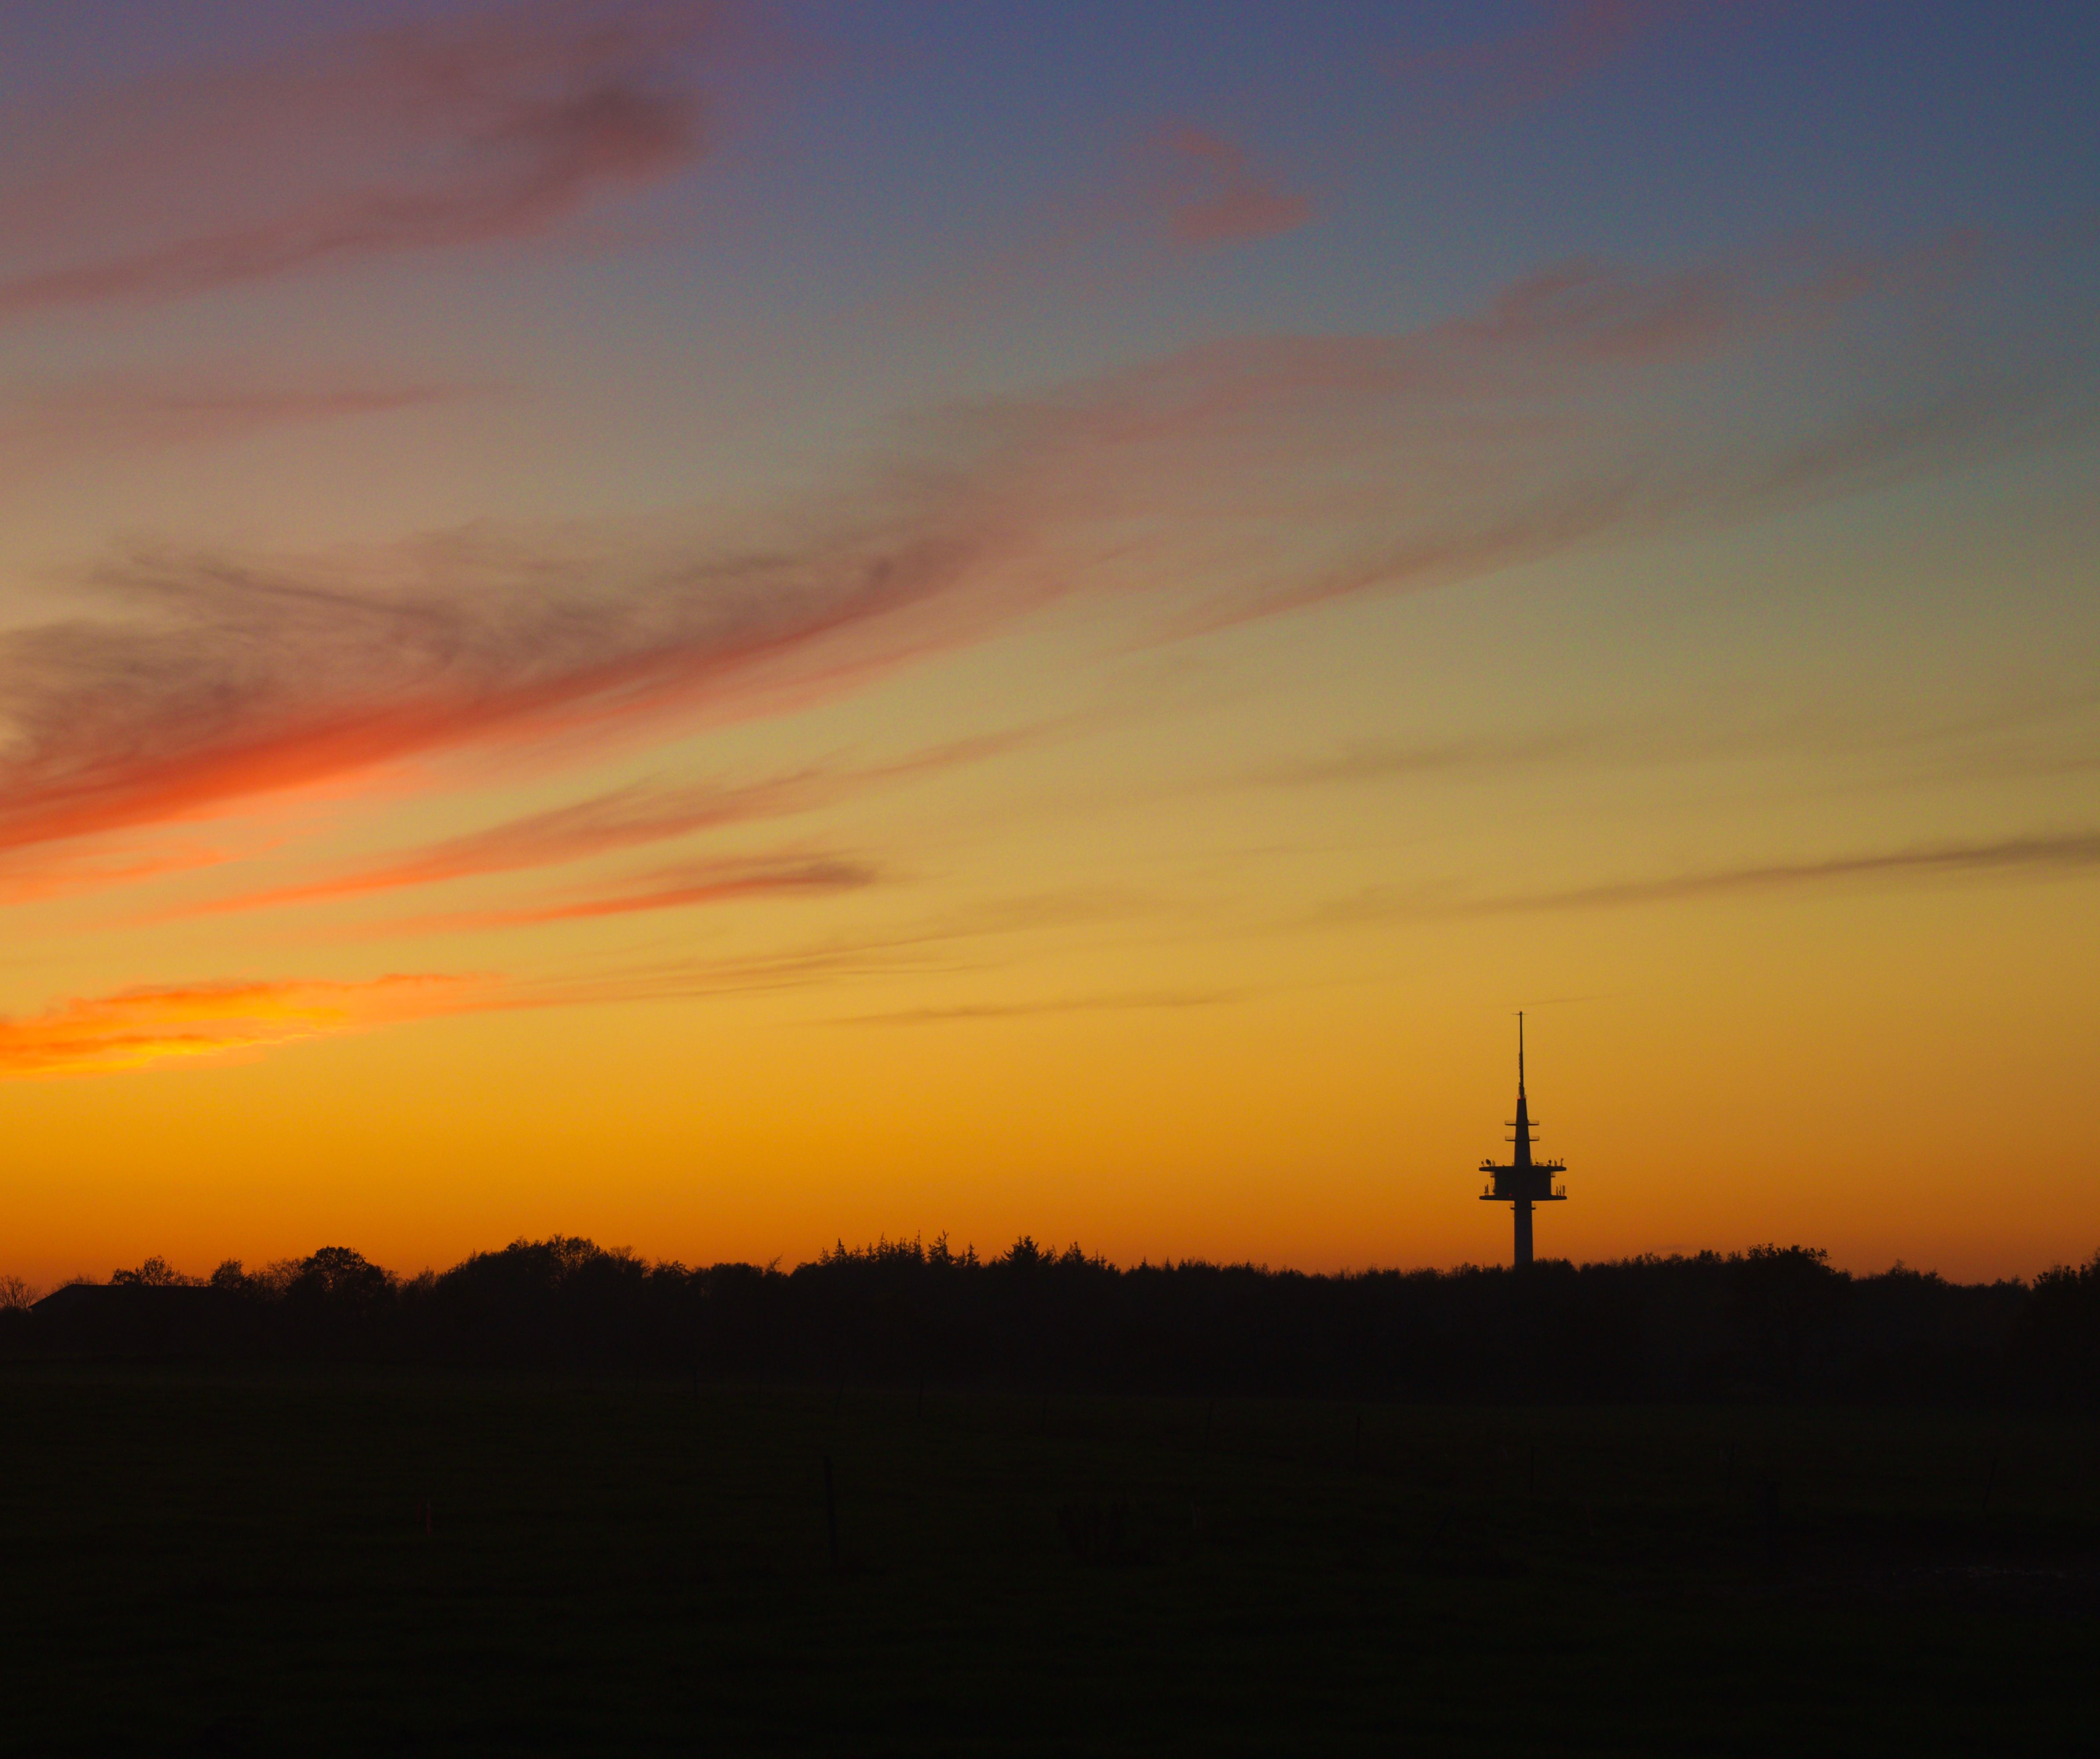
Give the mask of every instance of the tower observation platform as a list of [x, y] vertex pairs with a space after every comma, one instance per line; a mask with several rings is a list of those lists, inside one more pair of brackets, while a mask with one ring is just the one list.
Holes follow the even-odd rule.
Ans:
[[1489, 1178], [1480, 1200], [1511, 1203], [1514, 1218], [1514, 1263], [1520, 1267], [1533, 1262], [1533, 1205], [1537, 1203], [1566, 1200], [1565, 1188], [1556, 1184], [1556, 1177], [1565, 1171], [1564, 1162], [1533, 1159], [1533, 1125], [1529, 1118], [1524, 1085], [1523, 1014], [1519, 1013], [1519, 1088], [1515, 1117], [1512, 1123], [1513, 1161], [1506, 1165], [1484, 1160], [1480, 1169]]

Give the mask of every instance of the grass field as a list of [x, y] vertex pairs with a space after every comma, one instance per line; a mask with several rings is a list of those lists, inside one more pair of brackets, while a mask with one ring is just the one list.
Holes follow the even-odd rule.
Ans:
[[1474, 1409], [681, 1385], [13, 1365], [0, 1371], [1, 1746], [10, 1752], [386, 1752], [406, 1750], [945, 1752], [1996, 1752], [2092, 1750], [2100, 1640], [2100, 1426], [2027, 1416], [1773, 1409]]

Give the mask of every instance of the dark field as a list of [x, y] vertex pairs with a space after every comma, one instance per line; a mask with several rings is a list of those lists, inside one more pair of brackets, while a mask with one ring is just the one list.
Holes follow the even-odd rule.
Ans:
[[[748, 1751], [900, 1752], [2022, 1752], [2092, 1750], [2100, 1631], [2100, 1427], [2039, 1416], [1764, 1408], [1476, 1408], [732, 1387], [323, 1372], [18, 1367], [0, 1371], [2, 1746], [16, 1752]], [[832, 1566], [822, 1463], [833, 1461], [839, 1558]]]

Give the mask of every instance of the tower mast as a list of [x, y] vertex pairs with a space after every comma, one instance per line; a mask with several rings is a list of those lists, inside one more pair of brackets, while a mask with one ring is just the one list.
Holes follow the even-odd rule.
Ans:
[[1513, 1156], [1508, 1165], [1483, 1160], [1480, 1170], [1489, 1177], [1480, 1200], [1511, 1203], [1514, 1224], [1514, 1263], [1520, 1268], [1533, 1262], [1533, 1208], [1535, 1203], [1565, 1200], [1565, 1190], [1555, 1187], [1555, 1177], [1565, 1170], [1564, 1164], [1555, 1160], [1535, 1161], [1532, 1154], [1534, 1127], [1529, 1115], [1525, 1085], [1523, 1014], [1519, 1011], [1519, 1086], [1515, 1118], [1511, 1120]]

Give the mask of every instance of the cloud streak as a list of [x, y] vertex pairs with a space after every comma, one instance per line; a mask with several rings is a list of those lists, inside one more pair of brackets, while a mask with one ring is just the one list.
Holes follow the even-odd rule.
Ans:
[[182, 914], [236, 913], [278, 906], [328, 902], [470, 877], [558, 865], [616, 851], [737, 824], [805, 813], [875, 787], [981, 760], [1029, 742], [1035, 731], [1027, 729], [947, 743], [889, 763], [853, 767], [817, 767], [742, 784], [631, 784], [437, 842], [351, 873], [260, 892], [246, 893], [192, 907]]
[[0, 219], [12, 248], [0, 276], [0, 321], [87, 306], [164, 302], [346, 262], [545, 236], [602, 198], [659, 183], [703, 156], [715, 138], [708, 105], [690, 81], [695, 54], [728, 35], [725, 7], [636, 8], [536, 7], [450, 23], [415, 24], [339, 41], [302, 57], [159, 85], [111, 100], [86, 122], [61, 128], [17, 161], [40, 168], [35, 185], [0, 190]]
[[[294, 980], [227, 981], [141, 986], [105, 996], [70, 999], [36, 1015], [0, 1019], [0, 1078], [112, 1073], [171, 1061], [257, 1051], [399, 1022], [454, 1014], [565, 1006], [611, 1001], [757, 994], [877, 977], [974, 969], [984, 961], [955, 951], [960, 944], [1129, 913], [1131, 899], [1096, 894], [1068, 894], [1001, 899], [880, 932], [842, 935], [775, 952], [726, 957], [680, 957], [561, 971], [523, 981], [479, 975], [412, 972], [364, 981]], [[847, 864], [805, 860], [801, 877], [818, 888], [861, 882]], [[774, 872], [792, 890], [796, 876], [784, 860]], [[742, 877], [761, 877], [756, 863]]]
[[1419, 100], [1432, 116], [1442, 122], [1490, 122], [1544, 104], [1588, 77], [1668, 22], [1700, 13], [1721, 11], [1725, 0], [1551, 0], [1534, 23], [1501, 36], [1428, 51], [1401, 60], [1393, 70], [1402, 90]]
[[923, 1007], [843, 1016], [822, 1023], [863, 1026], [907, 1026], [999, 1020], [1079, 1013], [1195, 1009], [1224, 1005], [1242, 998], [1245, 991], [1191, 991], [1131, 994], [1108, 994], [1008, 1004], [987, 1003]]
[[928, 515], [884, 528], [801, 541], [800, 550], [715, 555], [527, 545], [483, 534], [457, 534], [346, 562], [271, 563], [166, 553], [139, 554], [102, 570], [95, 582], [122, 615], [14, 630], [0, 644], [0, 850], [215, 812], [234, 802], [471, 746], [521, 745], [624, 726], [677, 710], [747, 714], [845, 688], [880, 668], [966, 634], [973, 615], [920, 616], [971, 578], [982, 588], [977, 613], [999, 609], [995, 533]]
[[1924, 845], [1811, 860], [1743, 864], [1691, 873], [1475, 899], [1436, 898], [1383, 888], [1335, 903], [1319, 913], [1319, 921], [1330, 925], [1397, 917], [1431, 917], [1618, 908], [1829, 887], [1854, 882], [2023, 875], [2083, 875], [2100, 868], [2100, 832], [2074, 832]]
[[1207, 130], [1186, 126], [1167, 135], [1162, 145], [1175, 187], [1168, 201], [1170, 231], [1178, 242], [1198, 246], [1249, 241], [1296, 230], [1309, 220], [1312, 209], [1308, 197], [1288, 192], [1251, 167], [1243, 148], [1236, 143]]
[[832, 856], [729, 858], [672, 865], [642, 877], [623, 890], [532, 906], [458, 913], [393, 927], [435, 930], [488, 930], [593, 920], [638, 913], [726, 904], [772, 896], [828, 895], [862, 889], [876, 882], [876, 870], [867, 864]]
[[273, 429], [353, 420], [420, 409], [461, 400], [472, 394], [461, 387], [380, 381], [271, 386], [137, 378], [108, 378], [21, 394], [0, 418], [0, 480], [27, 479], [83, 457], [101, 462], [115, 456], [234, 441]]
[[[1579, 263], [1528, 276], [1470, 312], [1396, 336], [1251, 338], [1193, 350], [1045, 395], [950, 409], [901, 435], [893, 456], [858, 481], [815, 485], [805, 502], [706, 531], [612, 527], [551, 533], [481, 528], [305, 559], [143, 549], [104, 564], [89, 581], [106, 614], [0, 633], [0, 853], [83, 836], [223, 814], [265, 797], [377, 771], [411, 776], [449, 753], [539, 754], [686, 721], [771, 714], [842, 693], [889, 668], [978, 639], [1061, 593], [1158, 594], [1162, 581], [1188, 583], [1163, 633], [1182, 636], [1369, 592], [1426, 590], [1596, 545], [1725, 522], [2100, 431], [2100, 401], [2079, 373], [2027, 371], [2005, 338], [1993, 336], [1990, 367], [1886, 387], [1846, 376], [1843, 318], [1941, 294], [1996, 259], [1958, 241], [1877, 261], [1797, 250], [1645, 278]], [[307, 890], [312, 897], [493, 870], [674, 834], [716, 814], [791, 810], [786, 799], [721, 798], [699, 789], [686, 798], [609, 798], [464, 838]], [[1804, 372], [1798, 401], [1739, 422], [1734, 369], [1785, 344]], [[1944, 359], [1947, 313], [1919, 327]]]
[[1074, 891], [987, 900], [942, 915], [871, 931], [840, 935], [776, 952], [727, 957], [673, 957], [571, 971], [506, 989], [507, 1005], [558, 1005], [618, 1001], [682, 999], [810, 988], [851, 981], [977, 972], [999, 961], [984, 946], [1046, 929], [1095, 925], [1157, 913], [1158, 901], [1116, 891]]
[[1293, 789], [1487, 776], [1547, 767], [1616, 767], [1793, 761], [1811, 754], [1827, 766], [1846, 765], [1879, 783], [1893, 776], [1937, 780], [2052, 774], [2100, 767], [2099, 700], [2089, 693], [2040, 698], [2024, 692], [2017, 697], [1957, 713], [1930, 712], [1893, 720], [1885, 708], [1812, 715], [1782, 715], [1731, 724], [1674, 722], [1564, 724], [1500, 736], [1361, 740], [1311, 756], [1220, 779], [1215, 785]]
[[130, 989], [105, 997], [75, 999], [33, 1017], [0, 1019], [0, 1078], [101, 1073], [165, 1062], [260, 1049], [487, 1003], [488, 986], [481, 980], [448, 975], [399, 975], [360, 983], [286, 981], [210, 983]]
[[1480, 911], [1595, 908], [1699, 899], [1710, 897], [1815, 887], [1876, 877], [1917, 878], [2011, 873], [2076, 873], [2100, 868], [2100, 833], [2076, 833], [1917, 846], [1811, 861], [1752, 864], [1653, 880], [1620, 882], [1483, 901], [1471, 908]]

